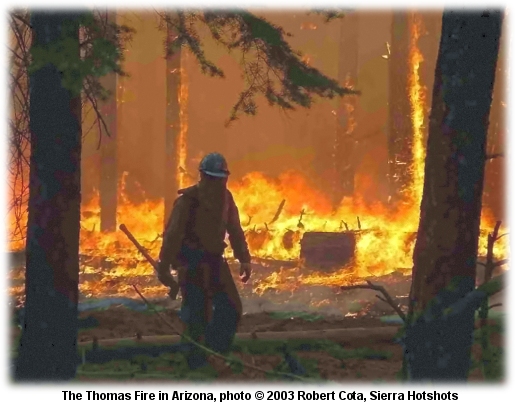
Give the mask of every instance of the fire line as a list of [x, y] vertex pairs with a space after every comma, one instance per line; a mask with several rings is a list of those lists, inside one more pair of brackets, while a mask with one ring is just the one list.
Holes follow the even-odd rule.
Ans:
[[[388, 208], [379, 203], [367, 204], [364, 197], [358, 193], [335, 211], [330, 196], [310, 186], [307, 179], [299, 173], [286, 172], [274, 179], [257, 172], [247, 174], [241, 179], [230, 179], [229, 185], [238, 206], [252, 256], [277, 260], [298, 259], [300, 251], [299, 241], [305, 232], [316, 231], [333, 232], [354, 231], [358, 234], [352, 266], [332, 273], [324, 273], [311, 268], [306, 274], [299, 274], [298, 269], [282, 269], [256, 283], [253, 291], [259, 294], [269, 288], [285, 291], [294, 290], [300, 286], [317, 285], [339, 286], [355, 282], [357, 278], [388, 274], [399, 270], [407, 273], [411, 272], [414, 241], [413, 234], [416, 230], [423, 187], [426, 130], [424, 126], [426, 94], [419, 71], [423, 58], [418, 42], [423, 31], [420, 19], [412, 14], [410, 21], [409, 84], [406, 96], [410, 99], [412, 137], [413, 141], [409, 201], [398, 213], [392, 214]], [[100, 210], [98, 193], [89, 201], [84, 201], [82, 207], [80, 242], [81, 264], [81, 293], [87, 296], [112, 295], [130, 296], [133, 292], [128, 279], [138, 277], [153, 279], [153, 269], [135, 250], [121, 232], [100, 233]], [[118, 203], [117, 222], [125, 224], [153, 257], [157, 257], [161, 243], [159, 233], [163, 227], [163, 200], [146, 200], [135, 204], [127, 194], [123, 174], [118, 191]], [[179, 167], [187, 169], [188, 111], [189, 86], [186, 68], [187, 55], [184, 50], [181, 54], [180, 119], [181, 124], [177, 148]], [[20, 225], [21, 237], [10, 241], [8, 250], [17, 251], [24, 249], [26, 201], [17, 210], [22, 213], [22, 222], [14, 220], [14, 211], [9, 212], [10, 234], [15, 233], [15, 226]], [[479, 255], [485, 255], [488, 230], [492, 229], [495, 221], [487, 207], [482, 211]], [[14, 283], [10, 290], [11, 295], [23, 294], [23, 269], [12, 270], [10, 276]], [[505, 259], [508, 252], [508, 241], [506, 237], [495, 244], [494, 256]], [[166, 287], [149, 285], [141, 291], [148, 297], [164, 295]], [[13, 201], [19, 194], [23, 183], [12, 176], [9, 180], [14, 190], [10, 196]], [[187, 186], [190, 180], [184, 170], [178, 170], [177, 180], [179, 187]], [[283, 200], [287, 201], [277, 220], [269, 224]], [[366, 174], [357, 173], [361, 181], [367, 181]], [[355, 122], [351, 121], [348, 130], [352, 130]], [[229, 249], [226, 256], [232, 257]], [[357, 216], [361, 224], [358, 228]]]

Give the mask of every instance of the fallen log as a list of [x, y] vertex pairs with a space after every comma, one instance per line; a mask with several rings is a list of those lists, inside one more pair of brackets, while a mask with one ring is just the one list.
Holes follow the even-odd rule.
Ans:
[[301, 248], [299, 257], [303, 260], [306, 267], [312, 267], [324, 269], [329, 269], [340, 268], [350, 264], [354, 256], [354, 252], [356, 243], [356, 232], [306, 232], [300, 242]]
[[[362, 340], [368, 342], [384, 342], [393, 341], [394, 336], [399, 330], [400, 326], [382, 326], [384, 327], [362, 328], [332, 329], [320, 330], [298, 331], [265, 332], [237, 333], [236, 339], [260, 339], [264, 340], [303, 339], [323, 339], [335, 341], [342, 343], [349, 342], [354, 342], [357, 340]], [[110, 347], [122, 344], [132, 343], [136, 345], [161, 344], [172, 344], [179, 343], [181, 339], [179, 335], [147, 336], [127, 338], [108, 339], [95, 341], [99, 347]], [[79, 346], [85, 346], [92, 345], [94, 341], [90, 340], [91, 341], [79, 342]]]
[[[305, 232], [300, 242], [301, 247], [300, 254], [300, 258], [304, 260], [305, 266], [325, 270], [340, 269], [351, 264], [354, 257], [356, 244], [360, 236], [371, 233], [381, 237], [382, 233], [380, 229], [371, 229], [367, 230], [360, 230], [337, 232]], [[406, 233], [406, 247], [413, 243], [416, 237], [416, 233]], [[384, 238], [388, 237], [388, 233], [384, 233]]]

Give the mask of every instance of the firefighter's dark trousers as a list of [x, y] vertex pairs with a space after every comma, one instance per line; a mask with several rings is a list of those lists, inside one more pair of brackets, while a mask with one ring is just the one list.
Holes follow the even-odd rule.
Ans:
[[242, 303], [228, 265], [224, 258], [220, 255], [214, 256], [191, 251], [187, 271], [179, 272], [179, 282], [183, 299], [181, 310], [181, 318], [185, 325], [185, 333], [193, 340], [201, 342], [203, 336], [205, 345], [214, 351], [222, 353], [228, 351], [233, 341], [242, 312]]

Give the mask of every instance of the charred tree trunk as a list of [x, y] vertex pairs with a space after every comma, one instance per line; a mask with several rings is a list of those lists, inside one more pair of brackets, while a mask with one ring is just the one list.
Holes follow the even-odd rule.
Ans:
[[401, 200], [403, 191], [410, 181], [410, 174], [408, 169], [411, 161], [412, 139], [411, 135], [410, 106], [408, 94], [409, 78], [409, 47], [410, 43], [409, 18], [407, 12], [394, 11], [392, 21], [391, 52], [389, 59], [389, 125], [388, 148], [390, 195], [390, 202], [394, 204]]
[[[15, 374], [17, 380], [64, 380], [74, 378], [76, 370], [77, 357], [79, 254], [80, 204], [81, 196], [80, 167], [81, 145], [81, 99], [62, 86], [61, 74], [54, 65], [48, 64], [30, 75], [30, 129], [31, 133], [30, 186], [26, 251], [25, 312]], [[79, 41], [77, 15], [54, 12], [34, 12], [31, 17], [34, 45], [46, 47], [66, 35], [69, 41]], [[63, 28], [72, 26], [71, 33]]]
[[[102, 139], [101, 144], [100, 185], [100, 226], [102, 232], [114, 232], [116, 228], [117, 198], [117, 105], [117, 73], [110, 73], [99, 80], [102, 85], [109, 93], [109, 97], [101, 103], [101, 112], [109, 133], [107, 133], [102, 125], [100, 126]], [[108, 11], [106, 21], [111, 24], [116, 22], [116, 14]]]
[[180, 110], [180, 102], [179, 102], [181, 82], [181, 49], [171, 49], [171, 44], [173, 40], [178, 34], [169, 23], [167, 27], [166, 72], [166, 85], [167, 93], [165, 146], [166, 153], [165, 164], [164, 204], [165, 210], [164, 214], [165, 226], [171, 212], [173, 204], [177, 196], [178, 186], [178, 141], [181, 129]]
[[488, 123], [499, 45], [502, 15], [499, 11], [454, 12], [445, 11], [442, 22], [442, 33], [435, 75], [425, 170], [424, 188], [421, 206], [421, 217], [415, 246], [410, 316], [423, 313], [407, 329], [405, 347], [409, 378], [413, 380], [466, 380], [470, 366], [470, 354], [476, 304], [454, 305], [474, 289], [481, 210]]
[[[351, 196], [354, 192], [354, 184], [355, 168], [353, 162], [355, 135], [354, 133], [356, 125], [355, 117], [357, 105], [357, 97], [351, 95], [340, 99], [337, 111], [337, 123], [334, 156], [334, 168], [333, 203], [336, 208], [344, 196]], [[349, 14], [341, 21], [338, 68], [338, 80], [341, 86], [357, 88], [358, 66], [358, 39], [359, 21], [357, 13], [355, 12]]]

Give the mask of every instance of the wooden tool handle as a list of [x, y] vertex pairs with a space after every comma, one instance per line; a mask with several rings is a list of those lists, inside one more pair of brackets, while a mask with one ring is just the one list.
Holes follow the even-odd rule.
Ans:
[[120, 224], [119, 228], [129, 239], [135, 245], [138, 250], [157, 271], [157, 264], [155, 260], [151, 257], [143, 246], [139, 244], [139, 243], [134, 237], [124, 224]]
[[[119, 228], [129, 239], [136, 247], [137, 249], [153, 267], [156, 272], [158, 267], [156, 261], [149, 255], [147, 251], [134, 237], [124, 224], [120, 224]], [[172, 300], [175, 300], [180, 287], [178, 285], [176, 282], [170, 287], [170, 289], [168, 294]]]

